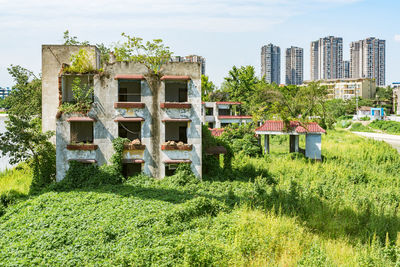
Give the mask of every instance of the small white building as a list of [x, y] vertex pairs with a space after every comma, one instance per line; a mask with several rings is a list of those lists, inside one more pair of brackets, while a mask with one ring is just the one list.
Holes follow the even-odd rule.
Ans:
[[224, 101], [226, 102], [202, 102], [202, 120], [203, 124], [208, 123], [208, 127], [212, 129], [215, 128], [220, 128], [235, 123], [241, 125], [241, 124], [250, 123], [252, 120], [252, 116], [243, 115], [239, 115], [238, 108], [242, 103], [240, 102], [230, 102]]
[[310, 159], [321, 160], [321, 134], [325, 134], [327, 132], [315, 122], [309, 122], [304, 125], [299, 122], [295, 121], [291, 121], [288, 129], [285, 129], [284, 121], [266, 121], [262, 126], [258, 127], [254, 132], [258, 135], [264, 135], [264, 153], [270, 153], [270, 146], [269, 135], [290, 135], [290, 140], [289, 144], [290, 148], [290, 152], [300, 152], [301, 150], [299, 146], [299, 135], [305, 135], [306, 139], [305, 156]]

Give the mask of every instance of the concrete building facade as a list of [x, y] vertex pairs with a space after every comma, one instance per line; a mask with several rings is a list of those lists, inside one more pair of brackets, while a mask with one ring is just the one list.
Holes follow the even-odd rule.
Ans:
[[191, 55], [187, 56], [174, 56], [171, 58], [171, 62], [197, 62], [201, 64], [201, 74], [204, 75], [206, 74], [206, 60], [204, 57], [196, 55]]
[[281, 62], [280, 58], [281, 56], [280, 47], [276, 46], [272, 44], [270, 44], [262, 46], [261, 51], [261, 76], [265, 78], [266, 82], [271, 83], [275, 83], [279, 85], [280, 84]]
[[385, 68], [386, 62], [385, 57], [386, 53], [385, 48], [385, 40], [381, 40], [373, 37], [350, 43], [351, 71], [351, 78], [366, 78], [375, 79], [378, 86], [385, 86]]
[[212, 129], [224, 127], [233, 123], [241, 125], [242, 124], [249, 123], [253, 120], [251, 116], [243, 115], [238, 114], [237, 110], [233, 110], [232, 106], [238, 106], [242, 104], [239, 102], [202, 102], [202, 118], [203, 124], [208, 124], [208, 127]]
[[[44, 95], [43, 102], [43, 125], [50, 130], [54, 126], [56, 133], [57, 181], [63, 180], [68, 169], [70, 161], [80, 161], [86, 163], [94, 163], [99, 165], [108, 164], [114, 152], [111, 141], [117, 137], [128, 138], [131, 142], [125, 145], [123, 155], [124, 175], [129, 176], [140, 171], [152, 177], [161, 178], [172, 173], [179, 163], [190, 163], [192, 170], [196, 176], [201, 177], [201, 152], [201, 67], [199, 63], [182, 62], [165, 64], [161, 70], [161, 77], [156, 84], [149, 74], [147, 68], [142, 64], [130, 62], [115, 62], [104, 65], [102, 74], [82, 74], [74, 75], [63, 73], [62, 68], [63, 63], [68, 64], [69, 56], [64, 54], [76, 53], [81, 47], [61, 46], [43, 46], [42, 64], [44, 69], [42, 90]], [[77, 77], [93, 87], [93, 104], [88, 114], [75, 113], [71, 114], [62, 114], [58, 112], [58, 106], [71, 100], [71, 81]], [[96, 52], [96, 47], [82, 47]], [[93, 53], [93, 63], [97, 63], [96, 58], [97, 53]]]
[[[339, 79], [321, 80], [320, 83], [321, 86], [326, 86], [328, 90], [328, 99], [341, 99], [345, 100], [350, 99], [356, 97], [367, 98], [371, 99], [375, 97], [376, 89], [376, 84], [374, 80], [370, 79], [353, 79]], [[306, 81], [303, 83], [307, 84], [311, 81]]]
[[335, 79], [342, 78], [343, 72], [343, 39], [340, 37], [329, 36], [320, 39], [311, 43], [311, 54], [310, 52], [311, 60], [311, 80], [316, 80]]
[[291, 48], [287, 48], [286, 51], [286, 84], [290, 85], [301, 85], [303, 82], [303, 68], [304, 64], [303, 53], [303, 48], [295, 47], [292, 46]]

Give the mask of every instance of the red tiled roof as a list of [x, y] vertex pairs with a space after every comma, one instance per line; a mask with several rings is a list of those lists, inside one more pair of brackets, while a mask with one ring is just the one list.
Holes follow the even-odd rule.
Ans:
[[217, 117], [220, 119], [252, 119], [252, 116], [240, 115], [222, 115]]
[[137, 80], [142, 80], [146, 78], [142, 75], [138, 75], [124, 74], [119, 74], [114, 77], [115, 80], [120, 79]]
[[240, 105], [243, 103], [239, 102], [225, 101], [219, 101], [221, 102], [216, 102], [217, 105], [223, 104], [226, 105]]
[[164, 75], [166, 76], [162, 76], [161, 79], [162, 80], [190, 80], [190, 77], [188, 76], [178, 76], [168, 75]]
[[[304, 127], [300, 125], [300, 122], [295, 121], [291, 121], [290, 123], [290, 127], [289, 131], [294, 131], [298, 133], [326, 133], [326, 131], [315, 122], [310, 122]], [[275, 132], [284, 132], [284, 125], [283, 121], [266, 121], [263, 125], [257, 128], [256, 131]]]
[[223, 133], [225, 129], [221, 128], [215, 128], [213, 129], [208, 129], [210, 130], [212, 135], [215, 136], [219, 136]]

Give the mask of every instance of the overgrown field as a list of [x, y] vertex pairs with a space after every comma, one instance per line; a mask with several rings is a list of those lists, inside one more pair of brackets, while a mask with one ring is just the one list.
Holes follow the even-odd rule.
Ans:
[[400, 134], [400, 122], [392, 121], [374, 121], [368, 125], [372, 128], [384, 131], [385, 132], [391, 134]]
[[54, 186], [37, 195], [9, 204], [0, 220], [0, 265], [46, 265], [57, 266], [98, 265], [173, 266], [177, 265], [214, 266], [246, 265], [259, 266], [393, 266], [400, 264], [400, 215], [399, 211], [400, 189], [400, 156], [396, 151], [384, 143], [361, 138], [344, 131], [330, 131], [323, 139], [323, 162], [309, 161], [300, 154], [288, 154], [284, 151], [288, 146], [287, 141], [280, 137], [271, 139], [273, 154], [258, 158], [252, 158], [239, 154], [234, 156], [232, 172], [219, 172], [201, 182], [183, 172], [160, 181], [141, 176], [132, 178], [122, 184], [84, 187], [79, 189], [67, 189], [61, 186]]

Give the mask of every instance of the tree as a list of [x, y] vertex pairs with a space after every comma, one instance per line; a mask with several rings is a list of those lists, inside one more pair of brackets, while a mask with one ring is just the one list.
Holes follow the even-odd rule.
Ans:
[[201, 78], [201, 88], [202, 92], [201, 93], [202, 97], [202, 101], [211, 101], [210, 98], [211, 95], [214, 91], [216, 87], [215, 86], [212, 81], [209, 81], [209, 77], [204, 75], [202, 75]]
[[7, 70], [14, 80], [15, 84], [10, 94], [5, 100], [5, 104], [9, 107], [8, 114], [16, 116], [24, 116], [28, 115], [41, 117], [41, 102], [42, 98], [41, 91], [41, 79], [32, 72], [18, 65], [17, 66], [11, 65]]
[[313, 82], [305, 86], [299, 86], [291, 85], [282, 87], [277, 85], [267, 86], [263, 89], [259, 89], [261, 92], [262, 98], [266, 100], [264, 105], [260, 106], [260, 110], [266, 113], [268, 117], [278, 118], [284, 121], [285, 125], [288, 126], [290, 121], [294, 120], [302, 122], [306, 122], [311, 120], [320, 122], [323, 127], [329, 127], [333, 124], [334, 120], [329, 112], [326, 105], [328, 92], [326, 86], [320, 86], [318, 82]]
[[227, 92], [229, 95], [230, 100], [234, 101], [238, 101], [243, 103], [243, 107], [246, 111], [250, 110], [251, 106], [249, 102], [250, 97], [255, 93], [256, 86], [259, 80], [255, 75], [255, 70], [253, 66], [242, 66], [238, 68], [234, 65], [231, 71], [230, 69], [228, 76], [224, 78], [225, 80], [222, 86], [222, 91]]
[[24, 161], [28, 161], [32, 164], [33, 174], [32, 188], [36, 188], [54, 180], [55, 174], [55, 147], [47, 140], [55, 133], [51, 132], [42, 133], [41, 126], [41, 79], [28, 70], [20, 66], [11, 66], [8, 70], [11, 76], [14, 78], [15, 84], [11, 93], [6, 100], [7, 104], [10, 108], [8, 111], [9, 115], [6, 124], [6, 132], [0, 134], [0, 150], [3, 155], [8, 155], [12, 164]]

